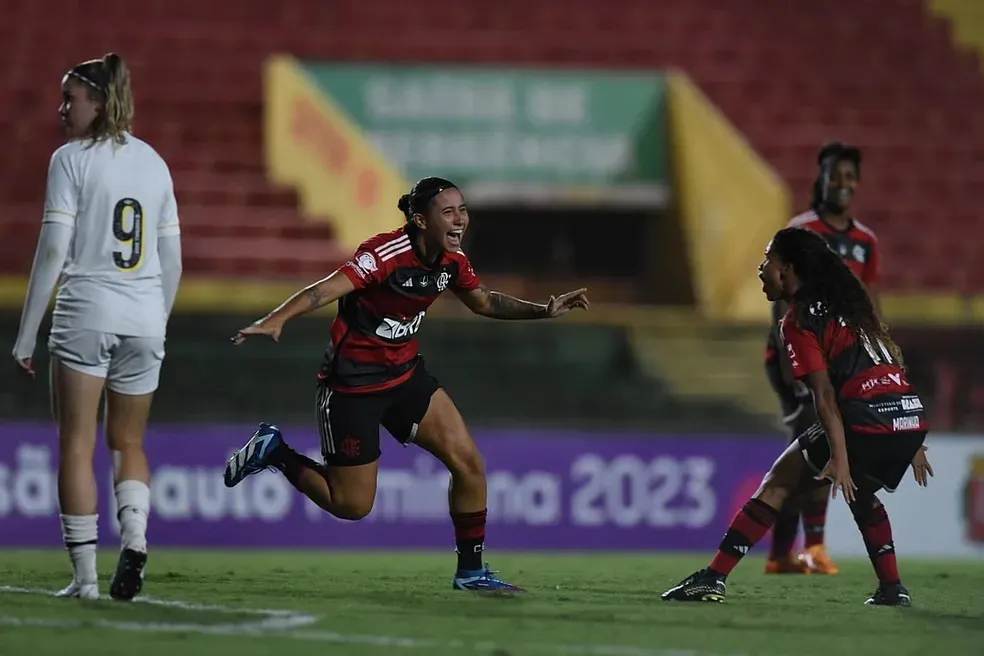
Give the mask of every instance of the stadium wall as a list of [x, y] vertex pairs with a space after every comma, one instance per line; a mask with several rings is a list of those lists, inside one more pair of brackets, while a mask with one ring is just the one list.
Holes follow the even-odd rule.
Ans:
[[[659, 377], [642, 369], [634, 353], [630, 334], [624, 325], [591, 325], [572, 322], [498, 322], [485, 319], [443, 320], [428, 316], [418, 338], [429, 370], [449, 389], [456, 403], [472, 426], [601, 427], [610, 430], [705, 432], [768, 432], [772, 418], [754, 417], [727, 399], [681, 398]], [[281, 343], [255, 339], [236, 349], [228, 342], [236, 330], [253, 322], [256, 314], [174, 314], [169, 323], [166, 360], [152, 411], [155, 422], [208, 423], [272, 421], [305, 424], [311, 420], [315, 375], [329, 338], [330, 318], [321, 313], [292, 321]], [[12, 367], [0, 370], [0, 419], [42, 419], [50, 416], [45, 382], [25, 379]], [[19, 318], [13, 313], [0, 313], [0, 332], [16, 333]], [[44, 348], [38, 350], [35, 366], [46, 377], [48, 358]], [[47, 322], [40, 333], [47, 335]]]
[[[475, 438], [485, 453], [490, 487], [490, 549], [693, 551], [709, 552], [716, 546], [736, 510], [755, 490], [783, 443], [773, 437], [732, 437], [525, 431], [478, 431]], [[245, 548], [451, 548], [452, 538], [447, 518], [447, 472], [433, 458], [416, 448], [399, 448], [385, 434], [375, 510], [360, 523], [337, 521], [297, 494], [281, 475], [263, 472], [230, 491], [222, 483], [222, 468], [229, 453], [249, 436], [252, 426], [187, 426], [150, 429], [147, 444], [152, 467], [152, 517], [149, 538], [157, 546]], [[905, 557], [979, 557], [984, 555], [984, 438], [940, 435], [929, 442], [936, 476], [926, 490], [907, 479], [895, 495], [886, 495], [897, 546]], [[49, 547], [60, 543], [56, 486], [57, 437], [51, 424], [0, 423], [0, 547]], [[110, 459], [100, 448], [97, 458], [101, 542], [110, 546], [118, 541]], [[861, 541], [843, 503], [833, 503], [827, 541], [835, 555], [864, 555]], [[294, 446], [317, 459], [318, 435], [313, 428], [282, 427]]]

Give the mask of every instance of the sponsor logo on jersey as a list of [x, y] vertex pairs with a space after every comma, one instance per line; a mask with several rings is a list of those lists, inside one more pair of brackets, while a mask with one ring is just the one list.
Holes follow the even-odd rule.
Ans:
[[413, 336], [419, 329], [426, 312], [422, 311], [412, 319], [406, 321], [392, 318], [383, 318], [382, 322], [376, 329], [375, 334], [384, 339], [392, 341], [401, 341]]
[[894, 432], [903, 431], [918, 430], [921, 425], [921, 421], [919, 417], [899, 417], [893, 419], [892, 427]]
[[863, 382], [861, 386], [861, 392], [867, 392], [879, 387], [884, 386], [890, 386], [903, 387], [903, 379], [901, 374], [898, 373], [888, 374], [888, 375], [876, 378], [871, 378]]
[[923, 410], [923, 405], [919, 397], [912, 396], [908, 397], [902, 397], [901, 404], [902, 409], [908, 411]]

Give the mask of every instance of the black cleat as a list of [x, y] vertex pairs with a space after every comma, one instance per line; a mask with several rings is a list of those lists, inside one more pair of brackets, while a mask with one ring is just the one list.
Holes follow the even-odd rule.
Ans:
[[878, 589], [865, 602], [866, 605], [893, 606], [900, 607], [907, 607], [911, 606], [911, 598], [907, 589], [900, 583], [895, 584], [880, 584]]
[[110, 588], [110, 594], [113, 599], [128, 601], [133, 599], [142, 589], [144, 571], [148, 554], [130, 549], [123, 549], [120, 554], [117, 567]]
[[699, 570], [674, 587], [662, 594], [661, 598], [666, 601], [705, 602], [712, 602], [721, 603], [725, 601], [726, 585], [725, 580], [710, 573], [706, 570]]

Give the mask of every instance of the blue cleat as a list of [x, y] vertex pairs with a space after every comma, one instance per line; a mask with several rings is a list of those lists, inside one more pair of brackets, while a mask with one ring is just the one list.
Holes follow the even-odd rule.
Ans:
[[231, 489], [247, 477], [266, 469], [274, 469], [275, 465], [271, 458], [272, 454], [279, 448], [286, 445], [279, 430], [276, 426], [263, 422], [245, 445], [234, 453], [227, 462], [224, 473], [224, 484]]
[[453, 589], [470, 591], [503, 593], [514, 592], [526, 592], [523, 588], [504, 581], [496, 577], [494, 572], [486, 564], [484, 569], [472, 570], [457, 570], [453, 582]]

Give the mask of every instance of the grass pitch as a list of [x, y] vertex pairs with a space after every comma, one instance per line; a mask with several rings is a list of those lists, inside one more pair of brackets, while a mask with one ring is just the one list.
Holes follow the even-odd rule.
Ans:
[[[54, 599], [44, 593], [65, 586], [70, 575], [66, 553], [60, 550], [0, 553], [0, 656], [86, 654], [130, 656], [252, 655], [303, 653], [359, 654], [494, 654], [576, 654], [604, 656], [688, 656], [879, 654], [901, 655], [934, 652], [955, 656], [984, 654], [984, 563], [900, 560], [904, 579], [913, 596], [913, 608], [867, 608], [862, 602], [876, 585], [868, 561], [841, 561], [840, 576], [765, 576], [761, 559], [748, 557], [730, 578], [727, 604], [685, 605], [662, 602], [658, 594], [707, 562], [705, 557], [490, 553], [491, 563], [506, 579], [528, 587], [529, 593], [513, 597], [482, 597], [449, 589], [455, 554], [404, 552], [245, 552], [154, 550], [151, 554], [142, 603]], [[101, 591], [106, 595], [116, 556], [107, 550], [100, 557]]]

